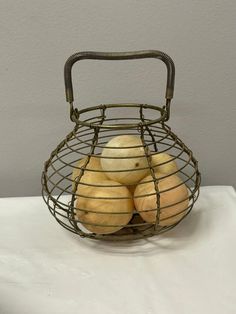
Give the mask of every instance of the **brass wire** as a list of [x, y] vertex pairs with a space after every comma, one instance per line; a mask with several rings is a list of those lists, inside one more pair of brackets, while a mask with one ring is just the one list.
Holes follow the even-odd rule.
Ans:
[[[49, 159], [45, 162], [41, 178], [43, 198], [48, 207], [50, 212], [61, 226], [73, 233], [92, 239], [115, 241], [131, 240], [149, 237], [170, 230], [180, 223], [190, 212], [199, 195], [199, 189], [201, 181], [201, 177], [198, 167], [198, 163], [192, 152], [177, 136], [166, 123], [170, 116], [170, 104], [174, 91], [175, 67], [172, 59], [166, 54], [157, 50], [144, 50], [132, 52], [94, 52], [88, 51], [76, 53], [68, 58], [65, 64], [64, 71], [66, 99], [70, 106], [70, 118], [75, 124], [74, 129], [58, 145], [51, 153]], [[72, 80], [72, 67], [75, 62], [86, 59], [101, 60], [128, 60], [146, 58], [158, 59], [164, 62], [167, 69], [166, 100], [163, 106], [135, 103], [103, 104], [91, 106], [81, 110], [74, 107], [74, 98]], [[112, 200], [117, 200], [117, 205], [121, 199], [136, 199], [156, 195], [156, 207], [143, 210], [143, 212], [156, 212], [156, 219], [154, 223], [142, 221], [138, 222], [134, 219], [141, 216], [135, 208], [132, 217], [128, 225], [105, 225], [104, 228], [117, 226], [122, 229], [112, 234], [97, 234], [86, 230], [82, 225], [103, 226], [102, 224], [89, 223], [80, 221], [75, 213], [79, 211], [89, 211], [89, 209], [78, 208], [75, 203], [79, 197], [96, 200], [103, 199], [109, 201], [110, 197], [96, 197], [77, 192], [79, 186], [110, 188], [108, 184], [101, 184], [80, 182], [86, 172], [110, 173], [139, 171], [146, 170], [151, 176], [151, 180], [147, 180], [137, 183], [140, 187], [147, 183], [153, 183], [155, 192], [131, 197], [113, 197]], [[111, 159], [116, 159], [116, 157], [101, 156], [102, 150], [112, 138], [121, 135], [134, 135], [141, 139], [141, 145], [135, 146], [144, 148], [144, 154], [140, 156], [129, 156], [122, 159], [138, 158], [142, 157], [147, 159], [147, 167], [135, 169], [105, 170], [86, 169], [92, 157]], [[186, 199], [161, 207], [161, 194], [173, 190], [185, 184], [189, 194]], [[177, 175], [181, 178], [182, 182], [170, 188], [159, 191], [159, 181], [172, 175]], [[178, 170], [158, 178], [155, 169], [172, 161], [177, 162]], [[162, 219], [160, 214], [170, 207], [182, 203], [188, 199], [189, 203], [182, 211]], [[154, 165], [152, 163], [152, 155], [166, 153], [171, 156], [171, 160]], [[179, 215], [182, 216], [177, 222], [164, 226], [159, 223]], [[90, 212], [98, 214], [109, 214], [103, 211], [90, 209]], [[79, 172], [74, 181], [71, 179], [74, 168]], [[122, 186], [131, 187], [132, 184], [123, 185], [119, 184], [112, 186], [115, 190]], [[78, 161], [87, 157], [83, 165], [78, 167]], [[117, 211], [109, 213], [116, 215], [129, 213]], [[115, 150], [119, 148], [116, 147], [108, 147]], [[118, 149], [130, 149], [128, 147]], [[118, 116], [116, 110], [120, 111]]]

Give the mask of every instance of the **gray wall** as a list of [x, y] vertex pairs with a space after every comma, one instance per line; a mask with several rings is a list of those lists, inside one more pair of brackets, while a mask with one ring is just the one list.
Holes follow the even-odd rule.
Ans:
[[[0, 124], [1, 147], [0, 156], [0, 196], [14, 196], [37, 195], [41, 194], [40, 177], [44, 160], [48, 158], [49, 154], [73, 127], [68, 115], [69, 111], [64, 97], [63, 66], [67, 57], [74, 52], [83, 50], [118, 51], [148, 49], [158, 49], [166, 52], [174, 59], [176, 66], [176, 79], [175, 92], [169, 124], [172, 128], [187, 145], [191, 147], [199, 161], [204, 185], [235, 185], [236, 168], [235, 164], [236, 108], [235, 102], [236, 62], [236, 2], [217, 0], [200, 1], [136, 0], [79, 0], [67, 1], [33, 0], [17, 1], [1, 1], [0, 20], [1, 51], [0, 66], [1, 83], [0, 88], [1, 107]], [[80, 74], [76, 82], [77, 92], [77, 103], [80, 108], [103, 102], [136, 102], [141, 101], [160, 104], [163, 98], [166, 72], [163, 63], [153, 60], [120, 63], [87, 61], [75, 68]]]

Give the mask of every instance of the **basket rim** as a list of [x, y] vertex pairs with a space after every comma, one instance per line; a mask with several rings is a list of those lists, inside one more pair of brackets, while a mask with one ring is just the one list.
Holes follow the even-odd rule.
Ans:
[[[130, 129], [148, 126], [154, 124], [166, 121], [167, 113], [164, 106], [162, 107], [156, 105], [136, 103], [110, 103], [106, 104], [102, 104], [95, 106], [88, 107], [80, 110], [72, 108], [72, 114], [71, 112], [72, 121], [76, 123], [76, 125], [81, 126], [86, 126], [91, 128], [112, 129], [116, 130], [125, 129]], [[134, 123], [110, 124], [104, 124], [105, 114], [105, 110], [111, 108], [140, 108], [140, 119], [138, 123]], [[80, 115], [95, 110], [101, 110], [102, 114], [101, 119], [101, 123], [93, 122], [89, 122], [80, 119]], [[160, 116], [156, 119], [149, 119], [141, 118], [143, 108], [144, 109], [149, 109], [154, 110], [160, 112]]]

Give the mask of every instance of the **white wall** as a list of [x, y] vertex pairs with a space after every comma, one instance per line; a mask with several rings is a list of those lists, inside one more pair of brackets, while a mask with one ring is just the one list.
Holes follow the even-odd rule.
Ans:
[[[204, 1], [132, 0], [75, 0], [71, 1], [53, 0], [33, 0], [17, 1], [0, 1], [0, 32], [1, 44], [0, 73], [1, 77], [0, 94], [1, 99], [0, 132], [0, 196], [40, 195], [40, 177], [44, 160], [48, 158], [50, 153], [72, 128], [73, 124], [69, 121], [68, 108], [64, 95], [63, 69], [64, 63], [68, 56], [77, 51], [87, 50], [108, 51], [119, 51], [149, 49], [158, 49], [166, 52], [174, 59], [176, 67], [176, 79], [175, 92], [169, 124], [184, 142], [191, 147], [199, 161], [204, 185], [233, 185], [235, 181], [235, 143], [236, 129], [235, 125], [236, 111], [235, 99], [236, 65], [236, 2], [217, 0]], [[150, 60], [124, 64], [86, 61], [77, 67], [80, 74], [78, 82], [79, 94], [78, 104], [80, 108], [101, 102], [142, 101], [159, 104], [163, 98], [165, 74], [165, 68], [156, 61]]]

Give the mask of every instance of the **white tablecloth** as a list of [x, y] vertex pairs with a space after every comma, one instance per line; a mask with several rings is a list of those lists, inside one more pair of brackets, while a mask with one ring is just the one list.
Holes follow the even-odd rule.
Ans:
[[50, 214], [41, 197], [4, 198], [0, 199], [0, 314], [79, 314], [186, 314], [236, 314], [236, 194], [233, 188], [229, 186], [202, 187], [199, 199], [191, 214], [173, 230], [160, 236], [128, 243], [110, 243], [80, 238], [61, 227]]

